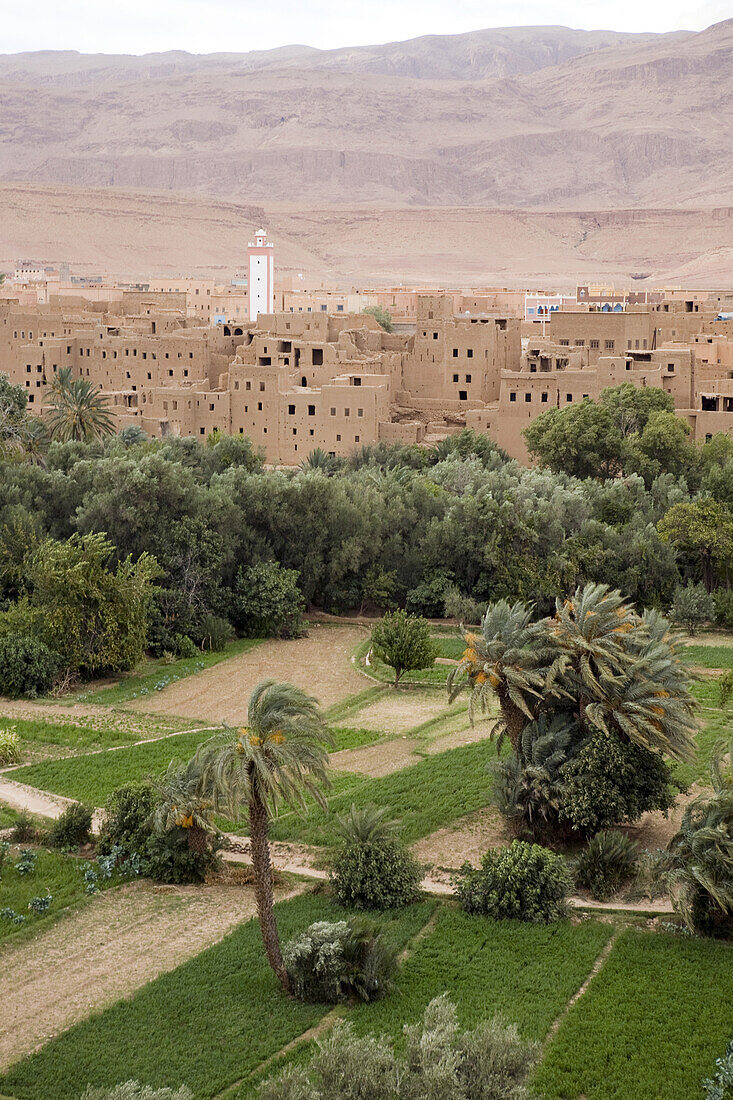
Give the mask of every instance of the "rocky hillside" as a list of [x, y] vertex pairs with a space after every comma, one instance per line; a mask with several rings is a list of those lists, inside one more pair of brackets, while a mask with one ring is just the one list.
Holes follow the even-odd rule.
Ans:
[[251, 203], [278, 202], [309, 206], [364, 203], [368, 204], [573, 209], [727, 205], [733, 203], [733, 143], [729, 136], [733, 105], [733, 19], [696, 34], [632, 35], [551, 28], [519, 28], [330, 51], [297, 46], [254, 54], [112, 56], [47, 53], [0, 56], [0, 180], [191, 192]]

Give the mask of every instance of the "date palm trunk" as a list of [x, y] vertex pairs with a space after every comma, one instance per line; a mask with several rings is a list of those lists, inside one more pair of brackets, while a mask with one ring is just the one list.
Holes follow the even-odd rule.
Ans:
[[253, 789], [249, 803], [249, 821], [251, 854], [255, 880], [255, 897], [263, 944], [268, 961], [285, 992], [290, 992], [290, 983], [282, 956], [274, 910], [274, 878], [269, 846], [269, 818], [267, 809], [258, 792]]
[[513, 750], [517, 753], [521, 735], [528, 721], [527, 717], [511, 699], [504, 683], [497, 688], [497, 695], [507, 731]]

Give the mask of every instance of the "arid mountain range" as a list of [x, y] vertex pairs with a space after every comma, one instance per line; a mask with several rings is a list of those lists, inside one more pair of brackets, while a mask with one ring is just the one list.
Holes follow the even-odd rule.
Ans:
[[[558, 27], [504, 29], [331, 51], [299, 46], [249, 54], [113, 56], [47, 52], [0, 57], [0, 264], [20, 254], [60, 260], [59, 247], [86, 254], [75, 261], [133, 271], [132, 241], [138, 238], [146, 270], [210, 270], [230, 264], [232, 251], [240, 254], [243, 227], [264, 216], [281, 241], [286, 266], [324, 279], [510, 282], [519, 279], [632, 278], [717, 284], [733, 280], [733, 19], [699, 33], [633, 34], [576, 31]], [[137, 233], [134, 209], [143, 221]]]

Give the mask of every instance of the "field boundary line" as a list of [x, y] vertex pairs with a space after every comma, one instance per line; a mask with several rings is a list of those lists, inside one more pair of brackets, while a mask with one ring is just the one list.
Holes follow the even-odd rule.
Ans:
[[[332, 1008], [315, 1024], [287, 1043], [278, 1051], [269, 1056], [243, 1077], [226, 1086], [222, 1091], [215, 1094], [210, 1100], [222, 1100], [245, 1082], [261, 1073], [274, 1063], [304, 1043], [316, 1039], [333, 1027], [338, 1020], [344, 1018], [345, 1005], [337, 1005]], [[410, 939], [398, 957], [402, 964], [410, 955], [418, 943], [433, 931], [437, 923], [440, 908], [437, 904], [426, 922]]]
[[593, 981], [603, 968], [620, 935], [620, 930], [615, 930], [596, 957], [588, 974], [578, 989], [568, 1001], [562, 1010], [553, 1022], [541, 1046], [543, 1055], [551, 1043], [560, 1027], [574, 1006], [587, 991]]

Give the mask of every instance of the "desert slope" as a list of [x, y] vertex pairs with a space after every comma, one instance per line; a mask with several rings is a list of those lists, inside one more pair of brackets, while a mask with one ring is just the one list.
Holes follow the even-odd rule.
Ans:
[[726, 140], [733, 103], [733, 19], [696, 34], [628, 36], [553, 28], [510, 29], [327, 52], [298, 47], [256, 55], [152, 55], [148, 58], [88, 57], [71, 53], [0, 57], [0, 178], [92, 187], [169, 190], [260, 203], [468, 206], [582, 210], [611, 208], [727, 205], [733, 203], [733, 142]]
[[80, 270], [130, 277], [185, 273], [228, 274], [242, 266], [256, 222], [264, 220], [277, 245], [276, 260], [279, 273], [303, 273], [308, 281], [352, 285], [419, 283], [430, 285], [542, 285], [573, 289], [578, 282], [608, 280], [623, 285], [687, 285], [710, 288], [733, 283], [733, 208], [547, 212], [475, 208], [295, 208], [269, 204], [264, 207], [166, 193], [59, 187], [0, 183], [0, 269], [12, 269], [17, 257], [32, 257], [48, 262], [68, 260]]

